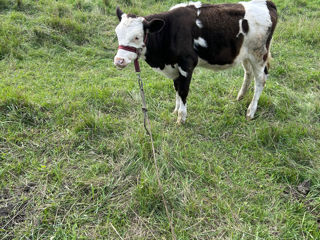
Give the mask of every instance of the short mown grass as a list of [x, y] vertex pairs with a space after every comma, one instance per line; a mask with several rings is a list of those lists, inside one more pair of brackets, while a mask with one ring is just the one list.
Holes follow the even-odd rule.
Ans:
[[[170, 227], [165, 211], [156, 177], [149, 138], [144, 131], [139, 91], [132, 66], [118, 72], [112, 64], [117, 45], [114, 29], [118, 22], [114, 12], [118, 4], [127, 12], [144, 15], [166, 10], [179, 1], [85, 0], [38, 1], [26, 0], [18, 1], [0, 0], [0, 239], [171, 239]], [[274, 1], [278, 7], [279, 21], [272, 44], [273, 61], [269, 79], [259, 102], [256, 120], [246, 122], [245, 113], [253, 94], [252, 89], [240, 103], [235, 100], [243, 78], [241, 67], [221, 72], [214, 72], [204, 69], [195, 69], [188, 102], [188, 119], [184, 126], [175, 125], [176, 116], [171, 115], [175, 95], [172, 82], [155, 73], [143, 62], [142, 73], [164, 194], [169, 206], [177, 239], [320, 239], [320, 30], [320, 7], [317, 0]]]

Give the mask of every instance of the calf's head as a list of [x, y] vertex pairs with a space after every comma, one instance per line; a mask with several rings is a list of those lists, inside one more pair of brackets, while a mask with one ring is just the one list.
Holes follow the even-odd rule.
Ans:
[[148, 32], [152, 33], [160, 31], [163, 27], [165, 23], [162, 19], [154, 19], [149, 22], [143, 17], [137, 17], [133, 15], [128, 15], [122, 12], [118, 6], [116, 12], [118, 18], [120, 22], [115, 30], [117, 35], [119, 46], [123, 46], [138, 50], [134, 52], [119, 48], [115, 57], [114, 58], [114, 63], [117, 67], [121, 69], [127, 66], [131, 62], [135, 60], [138, 56], [138, 52], [142, 52], [143, 48], [145, 48], [145, 42], [146, 36]]

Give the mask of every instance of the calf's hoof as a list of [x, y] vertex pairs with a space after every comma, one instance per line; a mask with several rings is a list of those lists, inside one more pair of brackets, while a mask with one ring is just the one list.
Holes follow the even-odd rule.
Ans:
[[248, 121], [255, 119], [254, 118], [255, 112], [252, 112], [249, 108], [247, 111], [246, 118]]
[[178, 113], [177, 124], [180, 125], [185, 123], [187, 115], [185, 112], [182, 112], [178, 111]]
[[253, 120], [254, 116], [246, 115], [246, 120], [250, 121]]
[[237, 97], [237, 101], [241, 101], [244, 97], [244, 95], [238, 95]]
[[176, 123], [178, 124], [176, 125], [181, 125], [185, 123], [185, 121], [183, 121], [183, 120], [178, 118]]

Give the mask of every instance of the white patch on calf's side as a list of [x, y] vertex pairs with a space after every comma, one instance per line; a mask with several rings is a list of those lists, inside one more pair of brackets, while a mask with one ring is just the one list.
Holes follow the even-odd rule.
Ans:
[[165, 65], [164, 69], [161, 70], [160, 68], [153, 68], [153, 70], [171, 79], [174, 79], [178, 77], [179, 75], [179, 71], [178, 66], [176, 63], [172, 68], [172, 65]]
[[206, 48], [208, 47], [206, 40], [200, 37], [198, 39], [194, 39], [194, 44], [195, 48], [196, 46], [200, 46]]
[[178, 68], [181, 75], [185, 77], [189, 76], [187, 75], [189, 74], [185, 71], [179, 66]]
[[197, 16], [200, 16], [201, 10], [199, 8], [197, 11]]
[[196, 24], [199, 28], [203, 28], [203, 26], [202, 22], [198, 19], [196, 19]]

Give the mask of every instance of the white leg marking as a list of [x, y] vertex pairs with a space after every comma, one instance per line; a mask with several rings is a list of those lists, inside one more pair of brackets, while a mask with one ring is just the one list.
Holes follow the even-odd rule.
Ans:
[[185, 123], [187, 115], [187, 104], [184, 104], [181, 98], [180, 97], [179, 95], [180, 101], [180, 107], [178, 111], [178, 117], [177, 122], [178, 124]]
[[173, 114], [176, 114], [178, 111], [180, 107], [180, 100], [181, 102], [180, 98], [181, 99], [177, 91], [176, 93], [176, 101], [175, 110], [174, 108]]
[[244, 60], [242, 64], [245, 72], [244, 76], [244, 80], [241, 88], [238, 93], [237, 100], [239, 101], [243, 98], [247, 91], [249, 87], [252, 80], [253, 74], [251, 65], [249, 61], [248, 60]]
[[199, 45], [200, 46], [206, 48], [208, 47], [206, 40], [200, 37], [198, 39], [194, 39], [194, 44], [195, 46]]
[[201, 10], [199, 8], [197, 11], [197, 16], [200, 16]]
[[266, 81], [265, 75], [263, 71], [263, 69], [259, 70], [261, 71], [255, 71], [255, 86], [254, 95], [252, 101], [249, 106], [247, 112], [247, 119], [250, 120], [254, 118], [254, 115], [257, 109], [258, 101], [260, 97], [265, 84], [265, 79]]
[[178, 68], [181, 75], [185, 77], [187, 77], [188, 73], [185, 71], [179, 66]]

